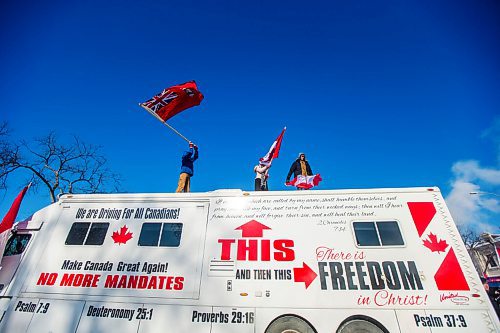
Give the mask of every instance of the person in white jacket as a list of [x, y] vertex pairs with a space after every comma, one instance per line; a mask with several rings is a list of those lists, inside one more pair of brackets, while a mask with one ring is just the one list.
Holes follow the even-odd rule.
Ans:
[[268, 191], [268, 187], [267, 183], [268, 173], [270, 167], [269, 165], [259, 164], [254, 167], [254, 172], [256, 173], [255, 178], [255, 191]]

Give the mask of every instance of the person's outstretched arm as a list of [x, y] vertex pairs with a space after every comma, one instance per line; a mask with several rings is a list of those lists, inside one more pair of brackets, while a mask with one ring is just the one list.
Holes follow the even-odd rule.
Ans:
[[191, 156], [191, 160], [194, 161], [197, 159], [198, 159], [198, 148], [195, 144], [194, 149], [192, 148], [190, 149], [194, 150], [194, 151]]

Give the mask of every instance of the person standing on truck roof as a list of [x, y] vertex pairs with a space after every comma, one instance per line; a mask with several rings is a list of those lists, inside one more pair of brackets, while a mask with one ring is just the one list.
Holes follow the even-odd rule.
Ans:
[[312, 170], [306, 158], [305, 154], [301, 152], [302, 153], [299, 153], [298, 157], [292, 164], [286, 178], [285, 184], [288, 183], [293, 172], [295, 178], [300, 175], [307, 176], [311, 176], [313, 175]]
[[190, 192], [190, 179], [194, 174], [194, 162], [198, 157], [198, 147], [193, 142], [189, 141], [189, 149], [183, 153], [182, 157], [181, 172], [179, 177], [178, 186], [175, 193], [186, 192]]
[[268, 174], [270, 166], [265, 164], [260, 163], [254, 167], [254, 172], [256, 173], [255, 180], [255, 186], [254, 190], [257, 191], [268, 191], [268, 189], [267, 180], [269, 176]]

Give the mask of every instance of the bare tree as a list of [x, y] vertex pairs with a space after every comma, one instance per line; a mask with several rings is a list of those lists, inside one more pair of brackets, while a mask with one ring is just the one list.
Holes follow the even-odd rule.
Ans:
[[470, 228], [464, 227], [459, 227], [459, 232], [462, 239], [465, 245], [468, 250], [473, 250], [478, 244], [482, 242], [482, 240], [481, 236], [477, 232]]
[[5, 127], [5, 135], [0, 134], [0, 186], [6, 187], [8, 177], [15, 172], [27, 171], [31, 178], [32, 187], [36, 188], [45, 187], [49, 192], [52, 202], [57, 201], [57, 195], [61, 193], [90, 193], [105, 192], [116, 191], [120, 183], [119, 176], [111, 172], [106, 166], [106, 160], [100, 153], [101, 147], [81, 142], [76, 136], [70, 145], [59, 144], [54, 133], [50, 133], [45, 137], [35, 140], [31, 143], [24, 141], [17, 143], [9, 143], [6, 138], [8, 131]]
[[6, 122], [5, 121], [1, 123], [0, 124], [0, 137], [2, 137], [2, 138], [7, 135], [9, 131], [8, 130], [8, 126]]
[[[7, 169], [13, 155], [12, 148], [12, 144], [8, 141], [9, 135], [9, 130], [8, 125], [5, 121], [0, 124], [0, 174], [4, 174], [5, 170]], [[7, 177], [0, 177], [0, 189], [6, 189], [6, 183]]]

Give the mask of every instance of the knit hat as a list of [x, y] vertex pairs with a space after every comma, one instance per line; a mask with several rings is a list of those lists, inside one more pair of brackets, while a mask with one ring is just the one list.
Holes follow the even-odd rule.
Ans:
[[298, 156], [299, 159], [301, 155], [304, 155], [305, 158], [305, 153], [301, 152], [300, 152]]

